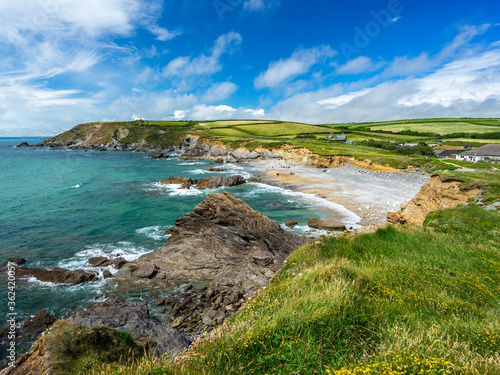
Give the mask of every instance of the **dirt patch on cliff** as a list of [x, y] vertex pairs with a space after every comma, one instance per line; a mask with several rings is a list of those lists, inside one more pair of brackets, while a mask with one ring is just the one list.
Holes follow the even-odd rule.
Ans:
[[462, 181], [454, 180], [443, 180], [440, 176], [434, 175], [429, 181], [412, 200], [402, 205], [398, 212], [389, 212], [387, 216], [387, 222], [390, 224], [411, 224], [422, 225], [428, 214], [439, 209], [452, 208], [465, 203], [472, 199], [477, 197], [480, 191], [480, 188], [462, 189], [461, 187]]

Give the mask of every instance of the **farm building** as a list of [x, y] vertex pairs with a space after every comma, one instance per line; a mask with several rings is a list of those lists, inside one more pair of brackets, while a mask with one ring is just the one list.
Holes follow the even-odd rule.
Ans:
[[454, 146], [436, 146], [438, 147], [434, 147], [433, 153], [438, 159], [442, 159], [449, 158], [455, 159], [457, 155], [458, 155], [465, 151], [462, 147]]
[[456, 156], [456, 160], [461, 160], [474, 162], [478, 161], [493, 162], [500, 162], [500, 144], [488, 144], [472, 150], [466, 151]]
[[348, 141], [347, 140], [347, 136], [345, 135], [336, 135], [332, 133], [326, 138], [329, 140], [344, 142]]

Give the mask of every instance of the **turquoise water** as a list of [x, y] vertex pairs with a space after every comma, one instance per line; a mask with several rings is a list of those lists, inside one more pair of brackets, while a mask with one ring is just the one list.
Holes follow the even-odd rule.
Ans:
[[[163, 245], [166, 240], [161, 233], [174, 224], [176, 218], [190, 212], [210, 191], [182, 190], [158, 185], [159, 181], [170, 176], [185, 176], [197, 178], [218, 174], [224, 176], [240, 174], [248, 178], [252, 172], [250, 166], [228, 165], [228, 171], [223, 173], [207, 173], [208, 162], [159, 161], [148, 159], [146, 154], [127, 152], [61, 151], [8, 147], [21, 143], [24, 139], [0, 139], [0, 262], [15, 256], [27, 258], [29, 267], [88, 269], [84, 263], [89, 257], [110, 254], [121, 255], [130, 260]], [[56, 285], [29, 280], [18, 280], [16, 294], [16, 311], [20, 320], [43, 309], [58, 318], [65, 317], [89, 305], [97, 299], [102, 299], [107, 281], [72, 286]], [[225, 190], [281, 224], [290, 219], [300, 221], [296, 233], [302, 233], [309, 217], [322, 217], [318, 212], [322, 202], [311, 203], [310, 197], [262, 184], [247, 184], [242, 186], [211, 191], [221, 192]], [[7, 313], [7, 298], [0, 298], [0, 315], [5, 318]], [[0, 288], [1, 295], [7, 296], [7, 287], [3, 276]], [[28, 139], [29, 144], [40, 140]]]

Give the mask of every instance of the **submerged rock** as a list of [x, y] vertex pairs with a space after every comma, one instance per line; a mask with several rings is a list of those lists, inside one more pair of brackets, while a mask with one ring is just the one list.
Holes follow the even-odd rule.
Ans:
[[222, 166], [218, 166], [220, 167], [211, 167], [207, 169], [207, 171], [212, 172], [221, 172], [226, 171], [226, 168]]
[[[243, 201], [225, 194], [210, 194], [190, 213], [176, 220], [175, 225], [164, 234], [172, 234], [164, 246], [130, 263], [116, 274], [114, 279], [127, 281], [131, 278], [159, 286], [162, 281], [157, 276], [163, 275], [168, 280], [197, 280], [209, 282], [210, 285], [219, 288], [230, 288], [235, 286], [250, 290], [266, 284], [280, 267], [290, 252], [304, 243], [305, 239], [281, 228], [279, 224], [254, 210]], [[144, 278], [145, 273], [137, 274], [138, 269], [157, 269], [156, 275], [149, 274]]]
[[168, 160], [170, 156], [167, 154], [160, 153], [159, 155], [152, 155], [148, 157], [149, 159], [162, 160]]

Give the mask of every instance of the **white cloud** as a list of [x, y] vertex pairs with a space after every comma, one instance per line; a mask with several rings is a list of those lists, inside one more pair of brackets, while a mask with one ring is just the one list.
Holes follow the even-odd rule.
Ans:
[[253, 12], [260, 11], [265, 11], [266, 9], [270, 9], [276, 7], [280, 5], [280, 2], [277, 0], [246, 0], [243, 4], [243, 8], [246, 10]]
[[484, 102], [488, 97], [500, 96], [500, 79], [498, 75], [500, 72], [500, 50], [486, 52], [480, 55], [456, 61], [448, 64], [434, 73], [414, 82], [418, 90], [415, 94], [403, 96], [398, 102], [398, 104], [411, 107], [423, 104], [436, 104], [446, 107], [450, 107], [458, 102], [463, 101]]
[[328, 58], [335, 56], [337, 52], [333, 50], [328, 46], [320, 46], [308, 49], [299, 49], [294, 52], [290, 58], [280, 60], [276, 62], [271, 62], [267, 70], [263, 72], [255, 79], [254, 84], [256, 88], [274, 88], [288, 82], [294, 78], [305, 74], [309, 72], [312, 66]]
[[238, 89], [238, 86], [231, 82], [223, 82], [221, 83], [217, 83], [208, 88], [203, 96], [202, 95], [201, 101], [207, 103], [211, 103], [227, 99], [230, 96]]
[[473, 38], [486, 32], [492, 26], [488, 24], [477, 26], [465, 26], [461, 27], [459, 34], [454, 38], [452, 42], [445, 46], [440, 52], [431, 57], [428, 53], [422, 52], [418, 57], [400, 56], [396, 56], [384, 71], [382, 76], [385, 78], [396, 76], [406, 76], [426, 72], [441, 65], [451, 58], [459, 57], [461, 53], [470, 54], [475, 52], [470, 43]]
[[443, 66], [434, 72], [418, 78], [407, 78], [381, 83], [371, 88], [349, 91], [348, 87], [338, 84], [325, 89], [296, 95], [280, 102], [272, 108], [268, 117], [276, 119], [318, 123], [364, 121], [375, 121], [408, 118], [443, 117], [500, 117], [500, 48], [461, 58]]
[[243, 107], [236, 108], [226, 105], [210, 105], [200, 104], [192, 107], [192, 108], [185, 110], [178, 110], [174, 112], [174, 119], [181, 119], [204, 120], [211, 120], [237, 118], [243, 118], [247, 119], [249, 118], [262, 119], [265, 115], [264, 109], [251, 109]]
[[381, 62], [376, 63], [372, 61], [369, 57], [364, 56], [360, 56], [356, 58], [349, 61], [345, 64], [336, 68], [336, 74], [355, 74], [373, 72], [381, 68], [385, 63]]
[[144, 27], [149, 31], [154, 35], [155, 35], [157, 40], [162, 41], [166, 41], [171, 40], [180, 35], [181, 33], [177, 31], [173, 32], [161, 27], [154, 23], [147, 25]]
[[252, 11], [260, 11], [265, 10], [266, 7], [264, 3], [264, 0], [246, 0], [243, 5], [244, 9]]
[[208, 75], [216, 73], [222, 70], [222, 66], [220, 60], [222, 55], [230, 51], [233, 47], [241, 44], [242, 40], [241, 35], [235, 32], [230, 32], [219, 37], [215, 42], [210, 54], [208, 55], [203, 54], [193, 58], [186, 56], [179, 57], [169, 62], [163, 70], [163, 75], [166, 77], [186, 77]]
[[422, 53], [417, 57], [413, 58], [406, 56], [401, 57], [397, 56], [393, 60], [389, 65], [384, 72], [384, 76], [405, 76], [420, 73], [428, 70], [434, 67], [439, 64], [439, 62], [430, 58], [427, 53]]
[[329, 109], [333, 109], [340, 106], [345, 105], [349, 103], [354, 99], [365, 95], [369, 93], [371, 89], [366, 89], [360, 91], [342, 95], [340, 95], [333, 97], [320, 100], [316, 103], [326, 106]]

